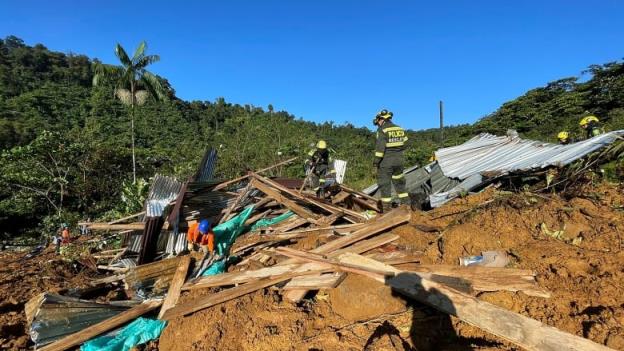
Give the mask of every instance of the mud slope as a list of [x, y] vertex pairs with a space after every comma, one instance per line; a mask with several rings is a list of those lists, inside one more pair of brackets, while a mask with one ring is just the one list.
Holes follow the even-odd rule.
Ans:
[[[478, 195], [456, 200], [443, 208], [426, 213], [416, 213], [411, 224], [397, 228], [393, 231], [402, 237], [397, 244], [416, 252], [423, 252], [422, 263], [457, 264], [459, 256], [479, 254], [483, 250], [503, 249], [513, 256], [510, 266], [535, 270], [540, 285], [553, 293], [550, 299], [530, 297], [520, 293], [503, 292], [481, 293], [479, 298], [559, 328], [624, 351], [624, 256], [622, 236], [624, 226], [622, 189], [611, 185], [586, 190], [581, 196], [564, 199], [556, 195], [503, 194], [490, 190]], [[350, 276], [339, 288], [324, 292], [298, 306], [282, 301], [278, 293], [269, 289], [172, 321], [161, 336], [160, 350], [408, 350], [414, 347], [419, 350], [514, 350], [514, 347], [475, 328], [420, 305], [409, 305], [386, 288], [362, 277]], [[543, 222], [551, 231], [565, 228], [566, 238], [583, 237], [580, 245], [576, 246], [545, 235], [540, 228]], [[416, 224], [440, 228], [441, 232], [426, 232], [416, 229]], [[199, 291], [182, 297], [183, 302], [208, 291]]]

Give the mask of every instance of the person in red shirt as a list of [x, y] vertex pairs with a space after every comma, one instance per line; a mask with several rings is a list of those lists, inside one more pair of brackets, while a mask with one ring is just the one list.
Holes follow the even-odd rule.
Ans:
[[214, 251], [214, 233], [212, 230], [209, 220], [204, 219], [199, 222], [196, 222], [190, 226], [187, 233], [187, 237], [188, 247], [189, 251], [197, 251], [197, 247], [201, 248], [201, 251], [213, 253]]

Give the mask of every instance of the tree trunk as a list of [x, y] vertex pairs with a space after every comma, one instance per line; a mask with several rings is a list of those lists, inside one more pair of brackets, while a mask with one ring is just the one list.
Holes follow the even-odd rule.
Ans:
[[131, 96], [131, 128], [132, 150], [132, 154], [133, 174], [133, 184], [136, 184], [136, 169], [135, 146], [134, 124], [135, 110], [135, 84], [131, 82], [131, 92], [130, 90]]

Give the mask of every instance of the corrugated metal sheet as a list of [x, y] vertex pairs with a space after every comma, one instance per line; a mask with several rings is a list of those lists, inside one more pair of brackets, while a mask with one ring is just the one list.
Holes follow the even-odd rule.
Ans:
[[164, 219], [160, 216], [155, 217], [147, 217], [145, 229], [143, 234], [141, 237], [141, 247], [139, 251], [139, 256], [137, 260], [137, 265], [140, 265], [152, 262], [157, 254], [157, 250], [159, 237], [164, 223]]
[[136, 231], [126, 234], [126, 237], [124, 241], [124, 245], [128, 248], [128, 251], [135, 253], [136, 253], [140, 252], [141, 246], [141, 242], [142, 232], [139, 232]]
[[48, 344], [112, 317], [131, 308], [127, 303], [122, 304], [118, 303], [101, 303], [53, 294], [46, 293], [43, 298], [34, 318], [29, 330], [29, 334], [34, 343], [38, 347]]
[[177, 234], [172, 231], [169, 231], [167, 236], [168, 238], [166, 249], [166, 253], [176, 255], [183, 251], [187, 248], [187, 244], [186, 233], [182, 232]]
[[487, 172], [493, 175], [502, 175], [517, 171], [524, 171], [538, 169], [550, 166], [564, 166], [614, 142], [619, 137], [624, 136], [624, 130], [606, 133], [583, 141], [567, 145], [559, 145], [522, 139], [514, 135], [500, 137], [489, 134], [483, 134], [473, 138], [465, 143], [457, 146], [438, 150], [435, 154], [444, 174], [452, 178], [466, 179], [472, 175]]
[[183, 184], [174, 178], [173, 178], [156, 174], [148, 195], [146, 202], [146, 217], [153, 217], [162, 216], [167, 205], [176, 198]]
[[[437, 161], [421, 168], [414, 166], [404, 171], [407, 189], [409, 193], [423, 192], [427, 193], [432, 207], [438, 207], [461, 194], [483, 185], [489, 178], [501, 176], [514, 172], [535, 170], [551, 166], [564, 166], [584, 157], [591, 153], [609, 145], [624, 135], [624, 129], [604, 134], [590, 139], [567, 145], [559, 145], [523, 139], [519, 138], [515, 132], [511, 131], [508, 136], [497, 136], [489, 134], [483, 134], [475, 137], [463, 144], [453, 147], [441, 149], [436, 152]], [[375, 184], [362, 191], [368, 194], [376, 194], [379, 185]]]
[[347, 161], [341, 160], [334, 160], [333, 163], [333, 168], [336, 172], [336, 180], [338, 184], [343, 184], [344, 179], [346, 173]]
[[200, 164], [194, 180], [198, 182], [206, 182], [214, 179], [214, 175], [217, 163], [217, 151], [214, 149], [208, 149], [204, 155]]

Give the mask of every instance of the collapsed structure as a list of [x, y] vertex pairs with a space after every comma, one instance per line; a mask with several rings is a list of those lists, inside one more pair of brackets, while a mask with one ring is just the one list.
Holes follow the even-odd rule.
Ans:
[[[123, 236], [124, 247], [92, 254], [99, 270], [114, 273], [92, 282], [94, 289], [122, 289], [130, 299], [123, 302], [102, 303], [55, 295], [38, 296], [27, 305], [33, 340], [41, 350], [63, 350], [77, 346], [158, 309], [159, 324], [141, 323], [142, 329], [133, 324], [133, 333], [146, 333], [148, 340], [170, 320], [180, 318], [267, 287], [278, 286], [286, 300], [299, 302], [312, 291], [335, 288], [343, 281], [347, 273], [362, 275], [389, 286], [406, 297], [430, 306], [529, 350], [608, 350], [604, 346], [545, 325], [535, 320], [476, 299], [472, 294], [481, 289], [520, 291], [531, 296], [549, 298], [549, 292], [536, 284], [534, 272], [514, 268], [426, 266], [422, 270], [406, 271], [396, 268], [398, 264], [417, 261], [416, 253], [395, 248], [382, 250], [398, 238], [389, 230], [411, 221], [411, 211], [404, 206], [382, 215], [373, 186], [361, 192], [340, 184], [332, 188], [327, 198], [320, 199], [309, 193], [299, 191], [302, 180], [265, 178], [261, 173], [297, 160], [291, 159], [229, 181], [214, 180], [216, 152], [211, 150], [206, 153], [195, 175], [185, 183], [159, 174], [154, 179], [143, 212], [110, 223], [82, 223], [94, 230], [114, 231]], [[542, 172], [546, 169], [560, 168], [559, 177], [572, 177], [562, 167], [584, 158], [603, 155], [624, 132], [619, 130], [572, 145], [560, 146], [519, 139], [515, 134], [501, 137], [483, 134], [461, 145], [436, 151], [436, 161], [422, 168], [412, 168], [405, 171], [409, 192], [426, 194], [428, 204], [437, 207], [463, 193], [481, 188], [504, 176]], [[211, 257], [197, 253], [187, 254], [185, 232], [189, 222], [208, 217], [214, 222], [219, 254]], [[307, 237], [311, 232], [323, 239], [311, 249], [304, 251], [290, 247], [292, 243]], [[208, 288], [211, 293], [179, 303], [183, 292]], [[558, 181], [550, 178], [549, 185]], [[136, 218], [140, 222], [127, 222]]]
[[[624, 130], [614, 131], [571, 144], [561, 145], [523, 139], [514, 131], [510, 130], [505, 137], [485, 133], [477, 136], [460, 145], [441, 149], [435, 152], [435, 161], [423, 167], [415, 166], [404, 170], [408, 191], [412, 194], [423, 194], [419, 198], [433, 207], [438, 207], [462, 194], [480, 189], [504, 177], [515, 177], [528, 175], [551, 169], [561, 169], [601, 149], [606, 149], [589, 162], [595, 164], [613, 150], [610, 146], [624, 135]], [[375, 195], [379, 187], [375, 184], [363, 190], [366, 194]], [[566, 179], [574, 174], [560, 174], [560, 178]], [[556, 183], [557, 179], [552, 178], [549, 182]]]

